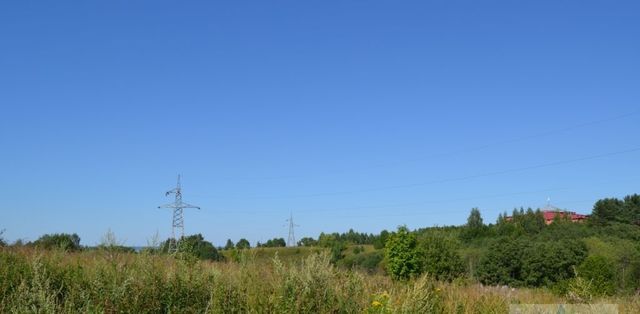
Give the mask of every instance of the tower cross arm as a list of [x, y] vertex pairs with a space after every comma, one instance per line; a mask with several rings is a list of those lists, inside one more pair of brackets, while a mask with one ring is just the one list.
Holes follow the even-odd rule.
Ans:
[[187, 203], [181, 202], [178, 205], [179, 207], [184, 208], [189, 208], [202, 209], [198, 206], [192, 205]]

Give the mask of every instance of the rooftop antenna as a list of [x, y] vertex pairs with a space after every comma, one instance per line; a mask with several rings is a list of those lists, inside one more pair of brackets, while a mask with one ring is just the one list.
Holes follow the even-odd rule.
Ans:
[[289, 247], [293, 247], [297, 246], [296, 239], [295, 241], [294, 229], [295, 227], [299, 227], [299, 225], [295, 224], [293, 220], [292, 214], [291, 212], [290, 218], [284, 221], [288, 221], [289, 223], [289, 232], [288, 236], [287, 245]]
[[177, 184], [176, 188], [166, 192], [164, 196], [168, 196], [171, 194], [175, 194], [175, 199], [173, 203], [158, 206], [158, 208], [169, 208], [173, 209], [172, 232], [170, 241], [168, 249], [169, 253], [173, 253], [177, 252], [176, 228], [179, 229], [180, 234], [180, 238], [184, 237], [184, 226], [183, 209], [188, 208], [193, 208], [200, 209], [200, 207], [188, 204], [182, 201], [181, 181], [181, 177], [182, 176], [178, 175]]

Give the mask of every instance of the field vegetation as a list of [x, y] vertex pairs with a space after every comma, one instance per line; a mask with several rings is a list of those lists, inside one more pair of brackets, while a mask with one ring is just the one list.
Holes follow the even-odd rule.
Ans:
[[301, 238], [298, 247], [283, 247], [283, 239], [277, 238], [252, 248], [247, 240], [230, 241], [223, 247], [216, 247], [199, 234], [184, 237], [177, 242], [178, 253], [168, 254], [169, 240], [135, 251], [118, 242], [113, 233], [108, 232], [97, 247], [82, 247], [76, 234], [58, 234], [44, 235], [34, 242], [9, 244], [0, 236], [0, 313], [158, 313], [507, 313], [510, 304], [555, 303], [618, 304], [621, 313], [640, 313], [640, 195], [631, 195], [621, 200], [607, 199], [597, 202], [588, 221], [577, 224], [558, 216], [552, 224], [546, 225], [539, 210], [516, 209], [509, 216], [501, 214], [495, 224], [484, 224], [479, 209], [472, 209], [466, 224], [459, 226], [435, 227], [413, 230], [401, 226], [393, 232], [383, 231], [376, 235], [354, 232], [322, 234], [317, 238]]

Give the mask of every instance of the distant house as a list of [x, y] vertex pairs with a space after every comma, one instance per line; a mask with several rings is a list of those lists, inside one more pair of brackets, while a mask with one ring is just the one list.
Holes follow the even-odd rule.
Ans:
[[[562, 219], [568, 218], [573, 222], [583, 222], [591, 215], [585, 215], [570, 211], [560, 209], [548, 203], [544, 208], [540, 209], [543, 215], [546, 224], [548, 225], [552, 223], [557, 216]], [[507, 222], [512, 220], [512, 216], [507, 216], [506, 218]]]
[[558, 216], [561, 218], [568, 218], [573, 222], [582, 222], [589, 217], [589, 215], [577, 214], [576, 212], [557, 210], [541, 210], [543, 214], [545, 221], [546, 224], [548, 225], [552, 223], [556, 216]]

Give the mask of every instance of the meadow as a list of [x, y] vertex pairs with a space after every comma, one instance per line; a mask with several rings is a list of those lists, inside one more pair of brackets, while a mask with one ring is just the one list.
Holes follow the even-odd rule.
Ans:
[[[468, 280], [438, 281], [426, 275], [396, 282], [386, 275], [336, 267], [331, 261], [328, 250], [302, 248], [252, 249], [241, 251], [235, 259], [222, 262], [203, 260], [179, 253], [173, 256], [147, 253], [133, 253], [107, 249], [72, 252], [60, 250], [45, 250], [29, 247], [2, 247], [0, 251], [0, 312], [5, 313], [282, 313], [508, 313], [509, 304], [550, 303], [576, 303], [576, 299], [559, 296], [544, 288], [512, 288], [504, 286], [485, 286]], [[640, 299], [636, 296], [593, 298], [590, 303], [618, 303], [620, 313], [640, 313]]]

